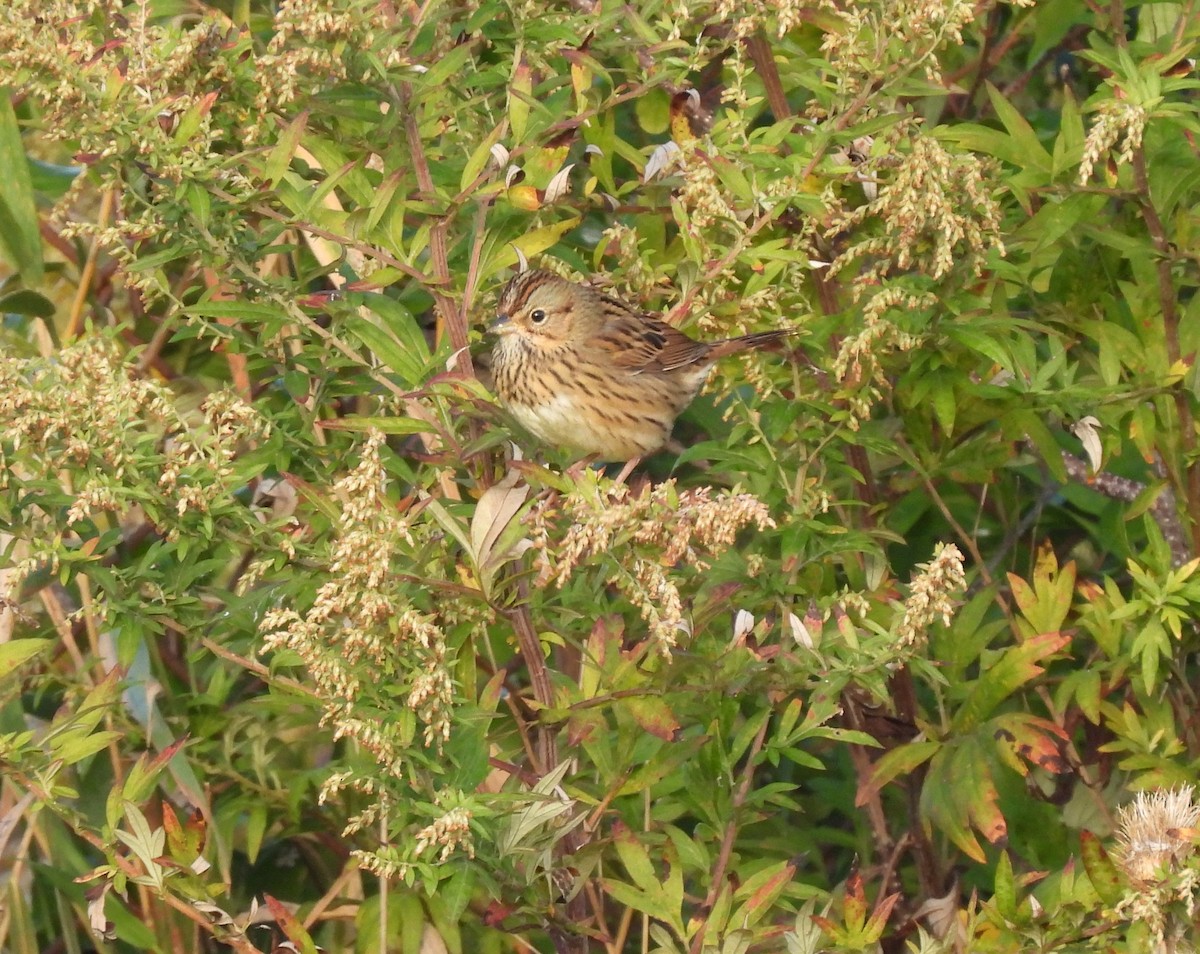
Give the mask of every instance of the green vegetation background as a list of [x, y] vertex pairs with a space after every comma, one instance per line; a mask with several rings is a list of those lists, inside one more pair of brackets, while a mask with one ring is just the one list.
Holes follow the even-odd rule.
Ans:
[[[0, 946], [9, 951], [639, 951], [1132, 951], [1181, 949], [1193, 931], [1197, 638], [1200, 189], [1196, 3], [720, 0], [342, 0], [336, 3], [9, 1], [0, 18], [0, 765]], [[652, 459], [631, 490], [534, 444], [489, 398], [484, 331], [496, 290], [522, 259], [606, 286], [703, 338], [781, 326], [797, 330], [793, 351], [726, 361], [675, 430], [684, 449]]]

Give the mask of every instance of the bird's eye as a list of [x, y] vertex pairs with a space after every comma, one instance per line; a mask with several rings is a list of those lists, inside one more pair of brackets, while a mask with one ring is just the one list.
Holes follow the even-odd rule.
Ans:
[[545, 311], [542, 309], [535, 309], [530, 314], [530, 320], [535, 324], [539, 324], [545, 321], [547, 316]]

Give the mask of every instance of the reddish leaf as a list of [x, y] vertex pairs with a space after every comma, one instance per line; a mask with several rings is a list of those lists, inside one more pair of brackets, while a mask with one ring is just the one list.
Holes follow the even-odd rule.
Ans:
[[575, 746], [585, 742], [598, 731], [602, 733], [607, 727], [607, 722], [601, 709], [593, 707], [573, 710], [568, 717], [567, 723], [569, 745]]
[[672, 741], [680, 726], [672, 711], [661, 698], [650, 696], [633, 696], [624, 701], [626, 709], [643, 729], [658, 737], [667, 741]]
[[879, 901], [866, 926], [864, 940], [868, 943], [873, 944], [877, 942], [881, 936], [893, 909], [901, 897], [901, 892], [896, 892]]
[[863, 880], [859, 872], [856, 870], [851, 873], [846, 882], [843, 911], [843, 918], [847, 932], [852, 935], [856, 935], [861, 932], [866, 922], [868, 909]]
[[795, 864], [791, 862], [786, 862], [762, 884], [757, 887], [744, 905], [746, 912], [753, 912], [764, 906], [772, 904], [784, 887], [790, 883], [795, 874], [796, 868]]
[[1055, 723], [1026, 713], [1016, 712], [1002, 715], [990, 721], [996, 728], [993, 736], [1001, 743], [999, 753], [1008, 765], [1023, 776], [1028, 774], [1026, 765], [1029, 764], [1054, 774], [1066, 774], [1072, 770], [1063, 753], [1062, 748], [1068, 737], [1064, 730]]
[[206, 823], [200, 811], [194, 811], [186, 824], [180, 822], [171, 804], [164, 801], [162, 805], [162, 822], [166, 835], [169, 855], [172, 860], [187, 865], [196, 859], [202, 851], [206, 832]]
[[318, 954], [318, 949], [308, 932], [290, 910], [281, 902], [269, 894], [264, 894], [264, 899], [275, 920], [288, 939], [301, 954]]

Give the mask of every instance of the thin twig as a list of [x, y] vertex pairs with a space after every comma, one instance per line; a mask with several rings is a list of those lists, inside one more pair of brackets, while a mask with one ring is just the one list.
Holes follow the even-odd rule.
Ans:
[[[465, 351], [469, 343], [465, 311], [442, 290], [451, 287], [451, 277], [448, 260], [447, 236], [450, 220], [448, 214], [432, 219], [429, 240], [430, 259], [437, 285], [430, 290], [435, 302], [439, 323], [447, 335], [454, 351], [462, 351], [463, 369], [471, 369], [469, 353]], [[410, 85], [404, 84], [401, 88], [401, 107], [404, 112], [404, 126], [414, 173], [421, 193], [433, 200], [436, 193], [419, 128]]]
[[275, 686], [286, 689], [311, 699], [319, 700], [321, 696], [309, 687], [293, 679], [272, 674], [268, 667], [257, 661], [234, 653], [207, 637], [200, 637], [200, 643], [217, 657], [232, 663], [262, 679], [263, 681]]
[[[1132, 162], [1133, 175], [1144, 221], [1155, 250], [1158, 295], [1169, 364], [1174, 368], [1180, 361], [1179, 315], [1172, 272], [1174, 256], [1172, 244], [1155, 206], [1149, 185], [1144, 148], [1139, 146], [1133, 153]], [[1181, 494], [1186, 512], [1195, 515], [1200, 509], [1200, 464], [1195, 462], [1195, 435], [1188, 392], [1182, 386], [1172, 388], [1177, 418], [1175, 429], [1180, 445], [1179, 459], [1183, 468]], [[1200, 552], [1200, 520], [1192, 519], [1191, 524], [1191, 552]]]
[[[93, 241], [80, 276], [76, 294], [73, 301], [66, 328], [62, 336], [63, 342], [68, 342], [77, 337], [81, 329], [83, 312], [85, 308], [92, 280], [94, 276], [101, 244], [98, 239]], [[110, 187], [103, 192], [96, 222], [98, 228], [105, 228], [112, 213], [115, 197], [115, 189]]]
[[702, 906], [699, 918], [700, 926], [690, 946], [690, 954], [698, 954], [702, 950], [707, 924], [706, 915], [712, 911], [724, 887], [725, 877], [739, 825], [736, 816], [748, 796], [757, 764], [771, 720], [767, 717], [762, 723], [748, 752], [740, 784], [731, 804], [731, 817], [725, 829], [717, 860], [711, 874], [710, 886]]
[[[505, 611], [514, 628], [536, 701], [543, 707], [551, 707], [554, 703], [554, 695], [540, 641], [529, 610], [529, 591], [527, 579], [520, 579], [516, 582], [517, 604]], [[540, 776], [546, 774], [558, 764], [557, 748], [553, 730], [539, 723], [535, 730], [535, 741], [538, 764], [534, 767]]]
[[745, 45], [757, 72], [764, 85], [768, 104], [777, 121], [782, 121], [791, 117], [792, 111], [786, 97], [770, 44], [761, 26], [753, 32], [745, 41]]

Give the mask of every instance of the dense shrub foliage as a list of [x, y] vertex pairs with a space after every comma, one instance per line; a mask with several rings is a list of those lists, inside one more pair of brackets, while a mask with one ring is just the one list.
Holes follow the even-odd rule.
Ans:
[[[356, 0], [279, 2], [8, 0], [0, 20], [0, 810], [0, 947], [12, 951], [639, 951], [688, 952], [1175, 950], [1188, 943], [1199, 880], [1195, 784], [1200, 442], [1200, 125], [1194, 55], [1200, 23], [1191, 4], [916, 0]], [[499, 286], [524, 262], [601, 285], [703, 339], [787, 327], [789, 347], [725, 360], [676, 427], [677, 443], [622, 484], [525, 435], [489, 395], [486, 332]]]

